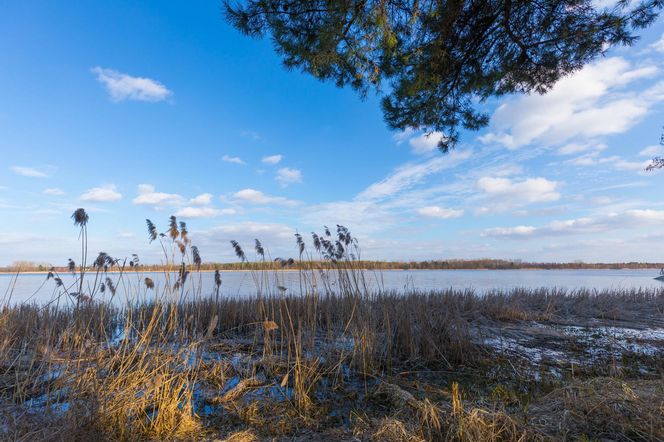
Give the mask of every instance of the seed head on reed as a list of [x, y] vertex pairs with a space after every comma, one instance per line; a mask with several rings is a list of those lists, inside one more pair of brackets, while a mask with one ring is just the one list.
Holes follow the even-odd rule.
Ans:
[[70, 217], [74, 220], [74, 225], [83, 227], [86, 226], [89, 220], [89, 217], [84, 208], [77, 208]]
[[264, 259], [264, 249], [261, 243], [258, 239], [255, 239], [255, 250], [257, 255], [261, 256], [262, 259]]
[[146, 288], [150, 289], [154, 289], [155, 285], [153, 280], [151, 278], [147, 277], [144, 280]]
[[157, 239], [157, 231], [155, 226], [151, 220], [150, 219], [146, 219], [147, 229], [148, 227], [148, 233], [150, 241], [149, 240], [150, 243], [155, 240]]
[[73, 274], [75, 272], [76, 266], [74, 261], [70, 258], [68, 260], [68, 271]]
[[186, 268], [184, 263], [182, 263], [180, 267], [179, 272], [178, 280], [176, 284], [179, 283], [180, 285], [184, 285], [189, 274], [190, 273]]
[[312, 236], [313, 242], [314, 247], [317, 252], [320, 252], [321, 248], [321, 242], [319, 237], [316, 233], [312, 232]]
[[274, 263], [275, 262], [281, 265], [281, 267], [285, 267], [290, 266], [295, 264], [295, 260], [292, 258], [285, 259], [280, 257], [278, 257], [274, 259]]
[[344, 256], [345, 252], [344, 246], [343, 245], [341, 241], [336, 241], [336, 249], [334, 254], [336, 259], [340, 259]]
[[219, 289], [222, 283], [222, 280], [220, 272], [218, 269], [216, 269], [214, 274], [214, 278], [215, 286], [217, 290]]
[[233, 240], [229, 241], [234, 249], [236, 255], [242, 262], [246, 261], [246, 256], [243, 250], [237, 241]]
[[176, 243], [179, 249], [181, 254], [184, 256], [186, 252], [186, 246], [184, 242], [178, 240]]
[[295, 235], [299, 253], [300, 257], [301, 257], [304, 252], [305, 246], [305, 244], [302, 237], [299, 233], [296, 233]]
[[116, 288], [113, 282], [110, 277], [107, 277], [106, 280], [106, 285], [111, 293], [112, 293], [114, 296], [116, 292]]
[[99, 269], [105, 268], [107, 265], [108, 260], [107, 262], [108, 255], [104, 252], [100, 252], [95, 260], [93, 264], [93, 267]]
[[352, 242], [352, 236], [350, 232], [346, 227], [341, 225], [337, 225], [337, 231], [338, 239], [339, 241], [347, 246]]
[[192, 253], [193, 261], [197, 269], [201, 269], [200, 268], [202, 261], [199, 250], [197, 246], [192, 246], [191, 251], [192, 249]]
[[179, 222], [180, 228], [180, 235], [184, 242], [186, 243], [189, 241], [188, 234], [188, 230], [185, 222], [181, 221]]
[[169, 228], [168, 232], [171, 239], [174, 240], [178, 238], [179, 234], [178, 226], [176, 217], [172, 215], [169, 219]]

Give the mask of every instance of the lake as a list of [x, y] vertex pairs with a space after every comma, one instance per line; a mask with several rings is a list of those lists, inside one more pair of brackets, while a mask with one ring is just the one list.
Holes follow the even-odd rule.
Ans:
[[[653, 279], [658, 274], [658, 270], [625, 270], [402, 270], [365, 271], [370, 290], [425, 291], [451, 288], [458, 289], [473, 289], [479, 294], [494, 290], [508, 290], [514, 288], [557, 288], [569, 290], [584, 288], [601, 290], [614, 289], [664, 288], [664, 283]], [[3, 273], [0, 277], [0, 299], [14, 303], [28, 301], [47, 302], [59, 293], [53, 279], [46, 281], [46, 274], [24, 274], [17, 276]], [[159, 272], [126, 272], [121, 278], [119, 274], [109, 274], [117, 290], [116, 300], [127, 299], [128, 295], [132, 298], [154, 295], [154, 291], [146, 290], [142, 279], [148, 277], [154, 280], [157, 292], [166, 285], [166, 276]], [[229, 272], [222, 272], [221, 296], [246, 297], [257, 293], [254, 277], [251, 272]], [[265, 284], [274, 292], [277, 286], [286, 287], [286, 293], [300, 293], [300, 280], [298, 271], [266, 272], [269, 281]], [[185, 286], [185, 293], [199, 292], [203, 294], [212, 294], [214, 290], [214, 273], [209, 273], [191, 274]], [[78, 291], [74, 286], [74, 278], [70, 275], [60, 275], [69, 291]], [[86, 286], [94, 284], [94, 274], [87, 274]], [[331, 288], [335, 287], [335, 282], [331, 280]], [[108, 291], [102, 296], [109, 297]]]

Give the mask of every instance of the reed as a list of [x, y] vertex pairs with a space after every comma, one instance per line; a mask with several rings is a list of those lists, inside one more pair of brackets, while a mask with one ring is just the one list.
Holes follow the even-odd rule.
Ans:
[[[662, 411], [657, 408], [664, 368], [659, 354], [613, 360], [611, 378], [606, 375], [606, 360], [591, 361], [568, 372], [563, 360], [548, 366], [543, 358], [537, 364], [486, 344], [486, 333], [523, 333], [533, 325], [552, 327], [603, 322], [641, 327], [663, 327], [664, 290], [563, 291], [554, 289], [497, 291], [479, 296], [471, 290], [443, 290], [428, 292], [371, 291], [368, 286], [358, 243], [344, 226], [312, 235], [311, 250], [299, 233], [293, 240], [297, 259], [272, 258], [259, 240], [254, 243], [257, 262], [271, 262], [275, 267], [250, 269], [257, 293], [244, 299], [225, 295], [220, 273], [202, 274], [201, 251], [193, 244], [186, 225], [171, 217], [163, 234], [148, 220], [148, 239], [161, 247], [165, 272], [162, 284], [145, 276], [139, 258], [117, 259], [100, 252], [90, 268], [86, 268], [88, 215], [78, 209], [74, 216], [83, 243], [80, 266], [68, 264], [69, 280], [55, 268], [45, 278], [55, 291], [49, 302], [13, 304], [8, 297], [0, 310], [0, 415], [5, 423], [0, 429], [1, 440], [254, 440], [305, 437], [320, 440], [538, 440], [591, 437], [650, 440], [664, 437]], [[298, 267], [299, 293], [289, 293], [277, 287], [281, 271], [294, 265]], [[564, 416], [568, 413], [582, 413], [588, 422], [570, 419], [557, 426], [546, 416]], [[241, 244], [234, 241], [231, 246], [244, 265], [251, 265]], [[212, 293], [202, 292], [202, 277], [213, 278]], [[119, 288], [130, 297], [120, 300], [115, 293]], [[614, 423], [608, 431], [600, 429], [607, 419]], [[569, 342], [570, 353], [581, 351]], [[590, 406], [607, 400], [607, 406]], [[558, 376], [548, 372], [562, 368]]]

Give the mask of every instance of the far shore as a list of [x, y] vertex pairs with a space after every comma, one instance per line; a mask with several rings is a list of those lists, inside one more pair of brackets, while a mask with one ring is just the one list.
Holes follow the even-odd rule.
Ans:
[[[598, 271], [609, 270], [658, 270], [663, 268], [659, 266], [639, 267], [613, 267], [608, 265], [601, 267], [574, 267], [556, 268], [534, 267], [496, 268], [426, 268], [422, 269], [412, 268], [359, 268], [355, 270], [368, 271], [377, 271], [381, 272], [386, 271], [392, 272], [409, 271], [420, 271], [424, 272], [429, 271], [536, 271], [540, 270], [545, 271], [586, 270], [594, 270]], [[128, 268], [123, 271], [115, 270], [109, 270], [103, 273], [113, 274], [148, 273], [163, 273], [167, 272], [172, 273], [179, 272], [178, 268], [175, 267], [171, 269], [137, 269]], [[242, 273], [264, 271], [270, 272], [273, 271], [295, 273], [303, 270], [307, 271], [313, 269], [299, 269], [295, 268], [281, 269], [267, 268], [269, 269], [219, 269], [219, 273]], [[47, 275], [50, 271], [38, 271], [32, 270], [24, 271], [18, 270], [12, 271], [0, 270], [0, 275]], [[214, 273], [218, 270], [204, 269], [194, 271], [200, 273]], [[70, 271], [59, 270], [53, 272], [61, 275], [70, 274]], [[96, 273], [95, 269], [88, 269], [85, 273]]]

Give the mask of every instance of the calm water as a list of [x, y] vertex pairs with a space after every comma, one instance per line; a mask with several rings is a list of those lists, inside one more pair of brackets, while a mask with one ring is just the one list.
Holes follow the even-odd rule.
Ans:
[[[449, 288], [460, 289], [474, 289], [479, 294], [498, 289], [554, 287], [572, 290], [580, 288], [605, 289], [664, 288], [664, 283], [653, 279], [658, 274], [655, 270], [441, 270], [416, 270], [412, 271], [395, 271], [365, 272], [370, 290], [417, 290], [424, 291]], [[52, 300], [58, 293], [53, 280], [46, 281], [46, 275], [24, 274], [16, 278], [12, 275], [0, 275], [0, 300], [16, 303], [26, 301], [46, 302]], [[147, 276], [154, 280], [157, 290], [166, 286], [164, 273], [128, 273], [121, 277], [117, 274], [109, 274], [117, 288], [116, 300], [154, 296], [155, 291], [146, 291], [142, 279]], [[256, 284], [250, 272], [222, 272], [221, 296], [243, 297], [256, 294]], [[269, 273], [269, 285], [273, 291], [279, 285], [287, 289], [286, 293], [300, 293], [300, 285], [298, 272]], [[213, 294], [214, 276], [211, 272], [190, 276], [185, 287], [189, 297], [193, 292], [205, 294]], [[61, 275], [66, 286], [71, 287], [69, 291], [78, 291], [73, 287], [74, 277]], [[93, 285], [95, 275], [87, 275], [87, 284]], [[109, 297], [108, 291], [102, 296]]]

